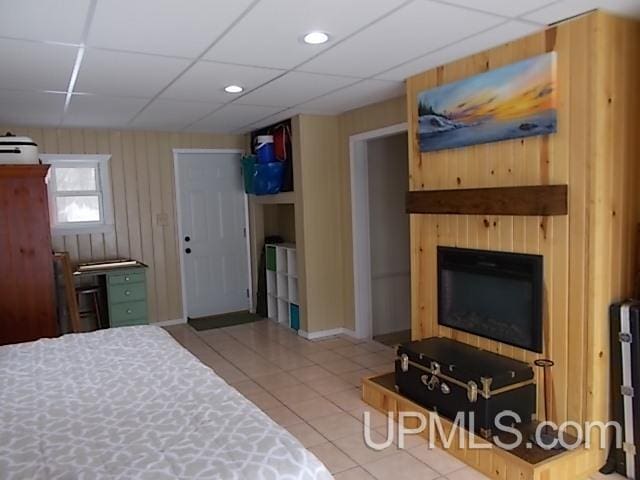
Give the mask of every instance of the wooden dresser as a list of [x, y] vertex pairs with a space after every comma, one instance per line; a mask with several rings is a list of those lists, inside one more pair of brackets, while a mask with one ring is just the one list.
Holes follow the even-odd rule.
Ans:
[[36, 340], [43, 337], [53, 337], [58, 335], [58, 330], [56, 314], [53, 263], [46, 178], [49, 166], [45, 165], [0, 165], [0, 345]]

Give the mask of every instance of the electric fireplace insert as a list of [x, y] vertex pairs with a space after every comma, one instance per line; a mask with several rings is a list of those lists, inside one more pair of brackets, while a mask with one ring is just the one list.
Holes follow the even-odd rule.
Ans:
[[438, 324], [542, 354], [543, 257], [538, 255], [521, 254], [443, 247], [438, 247]]

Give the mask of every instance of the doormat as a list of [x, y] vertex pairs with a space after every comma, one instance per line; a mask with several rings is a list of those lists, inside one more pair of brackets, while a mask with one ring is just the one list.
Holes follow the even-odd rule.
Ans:
[[236, 312], [188, 319], [188, 324], [198, 331], [220, 328], [243, 324], [250, 323], [264, 319], [258, 315], [244, 311], [242, 312]]

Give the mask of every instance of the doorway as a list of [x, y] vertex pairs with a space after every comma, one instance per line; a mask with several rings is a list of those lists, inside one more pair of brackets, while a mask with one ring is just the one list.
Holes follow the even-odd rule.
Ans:
[[408, 144], [406, 123], [353, 136], [350, 140], [351, 162], [352, 206], [356, 335], [361, 338], [373, 338], [384, 343], [393, 345], [410, 340], [411, 311], [409, 218], [405, 211], [405, 195], [408, 188]]
[[240, 165], [241, 150], [199, 150], [177, 149], [174, 153], [174, 159], [184, 314], [188, 320], [234, 312], [251, 310], [251, 294], [247, 226], [247, 197], [244, 191]]

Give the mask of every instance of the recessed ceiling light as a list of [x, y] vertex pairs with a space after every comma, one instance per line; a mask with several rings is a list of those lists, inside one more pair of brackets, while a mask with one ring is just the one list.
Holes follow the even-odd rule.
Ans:
[[225, 88], [224, 90], [228, 93], [232, 94], [236, 94], [240, 93], [244, 91], [244, 88], [240, 86], [236, 85], [230, 85], [226, 87]]
[[308, 44], [315, 45], [323, 44], [327, 42], [329, 38], [328, 34], [319, 31], [315, 31], [307, 34], [303, 37], [303, 41]]

